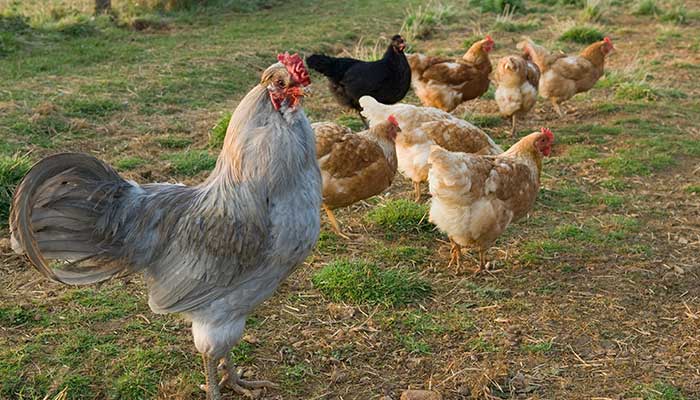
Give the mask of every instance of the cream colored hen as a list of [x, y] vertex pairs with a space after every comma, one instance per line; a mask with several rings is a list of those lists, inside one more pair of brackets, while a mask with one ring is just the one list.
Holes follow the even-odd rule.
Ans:
[[524, 217], [533, 206], [539, 189], [541, 166], [543, 156], [549, 156], [554, 139], [552, 132], [548, 129], [542, 128], [541, 132], [535, 132], [523, 138], [504, 153], [496, 156], [481, 156], [470, 154], [451, 152], [437, 146], [432, 146], [429, 161], [432, 165], [429, 176], [429, 182], [432, 198], [429, 219], [447, 234], [452, 245], [450, 265], [455, 262], [461, 267], [461, 246], [472, 246], [478, 249], [480, 261], [477, 273], [486, 266], [485, 253], [495, 240], [500, 236], [510, 223]]
[[396, 149], [398, 160], [398, 169], [413, 182], [417, 202], [421, 198], [420, 183], [427, 181], [429, 168], [428, 161], [431, 146], [438, 145], [450, 151], [487, 155], [495, 155], [503, 152], [501, 148], [482, 130], [468, 122], [443, 111], [430, 107], [419, 107], [402, 103], [391, 105], [381, 104], [371, 97], [365, 96], [360, 99], [360, 104], [363, 108], [362, 114], [367, 118], [372, 126], [385, 120], [391, 115], [395, 117], [401, 127], [401, 133], [396, 140]]
[[539, 68], [533, 63], [519, 56], [507, 56], [500, 60], [493, 78], [497, 86], [495, 93], [495, 99], [499, 107], [501, 114], [505, 117], [511, 117], [512, 121], [511, 136], [515, 135], [517, 117], [527, 114], [536, 103], [538, 90], [538, 84], [540, 76]]

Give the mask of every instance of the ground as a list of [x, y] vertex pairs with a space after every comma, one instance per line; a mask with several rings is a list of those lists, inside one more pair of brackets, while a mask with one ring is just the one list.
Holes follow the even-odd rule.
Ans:
[[[325, 218], [317, 250], [249, 320], [245, 338], [232, 355], [247, 376], [276, 380], [281, 388], [258, 394], [264, 399], [397, 399], [406, 388], [432, 388], [448, 399], [476, 398], [523, 399], [700, 399], [700, 117], [699, 95], [700, 3], [614, 0], [579, 4], [575, 1], [528, 1], [512, 14], [493, 12], [502, 1], [453, 1], [419, 6], [417, 2], [353, 0], [246, 2], [234, 12], [222, 1], [208, 8], [143, 14], [137, 2], [112, 1], [120, 14], [116, 19], [86, 17], [91, 1], [0, 1], [0, 157], [0, 206], [7, 210], [7, 190], [30, 162], [59, 151], [87, 151], [115, 165], [125, 177], [139, 181], [202, 182], [214, 163], [222, 120], [280, 51], [377, 54], [403, 23], [412, 51], [459, 56], [474, 39], [491, 33], [497, 45], [491, 60], [516, 52], [515, 44], [523, 34], [550, 47], [573, 52], [585, 45], [559, 38], [572, 27], [585, 27], [563, 36], [584, 42], [602, 33], [611, 36], [617, 49], [606, 66], [607, 74], [594, 89], [565, 103], [566, 116], [560, 119], [543, 100], [522, 124], [520, 136], [547, 125], [558, 137], [551, 157], [545, 161], [542, 188], [531, 215], [512, 225], [489, 253], [496, 271], [475, 276], [448, 268], [449, 248], [446, 237], [425, 222], [426, 201], [414, 205], [410, 183], [401, 176], [385, 194], [336, 213], [351, 239], [334, 236]], [[153, 315], [146, 304], [146, 287], [138, 276], [97, 286], [71, 288], [48, 282], [11, 250], [7, 239], [0, 242], [0, 399], [203, 399], [201, 366], [186, 322], [175, 316]], [[491, 91], [481, 99], [462, 105], [455, 113], [485, 129], [499, 143], [510, 146], [509, 122], [498, 117]], [[304, 104], [311, 121], [335, 120], [358, 128], [356, 115], [337, 106], [319, 75], [311, 74], [318, 93]], [[466, 254], [466, 264], [475, 266], [475, 253]], [[9, 236], [3, 221], [0, 238]], [[412, 92], [405, 101], [418, 103]]]

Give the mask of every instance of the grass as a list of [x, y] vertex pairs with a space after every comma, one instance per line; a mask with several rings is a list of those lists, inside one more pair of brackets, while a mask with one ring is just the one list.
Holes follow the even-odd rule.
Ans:
[[635, 8], [634, 13], [635, 15], [648, 16], [657, 16], [661, 14], [662, 10], [658, 6], [656, 0], [639, 0]]
[[502, 117], [498, 115], [467, 113], [462, 118], [467, 121], [481, 128], [489, 128], [501, 125], [505, 121]]
[[145, 164], [147, 162], [143, 158], [135, 156], [127, 156], [129, 157], [124, 157], [116, 161], [114, 165], [119, 170], [126, 171], [135, 169]]
[[396, 233], [417, 232], [426, 232], [433, 230], [433, 225], [428, 222], [428, 210], [427, 205], [419, 204], [409, 200], [403, 199], [399, 199], [386, 202], [371, 210], [367, 215], [367, 220], [374, 225], [388, 231]]
[[31, 166], [29, 158], [21, 156], [0, 156], [0, 228], [6, 226], [9, 215], [10, 207], [14, 190]]
[[181, 137], [172, 135], [161, 137], [155, 138], [155, 142], [160, 146], [167, 149], [178, 149], [185, 148], [191, 145], [194, 142], [190, 139], [185, 137]]
[[583, 9], [579, 15], [579, 19], [584, 22], [597, 22], [603, 19], [606, 9], [610, 6], [607, 4], [607, 0], [586, 0], [585, 5]]
[[495, 13], [500, 14], [506, 11], [509, 12], [525, 12], [525, 2], [522, 0], [470, 0], [470, 5], [473, 7], [477, 7], [483, 12], [491, 12]]
[[184, 152], [172, 154], [168, 156], [171, 164], [171, 168], [175, 173], [187, 176], [192, 176], [198, 174], [199, 172], [213, 169], [216, 164], [216, 157], [212, 156], [207, 150], [189, 150]]
[[403, 24], [400, 31], [409, 44], [416, 40], [429, 38], [441, 24], [445, 23], [455, 16], [455, 12], [452, 6], [436, 0], [430, 0], [426, 5], [412, 6], [408, 8]]
[[560, 35], [559, 40], [564, 41], [587, 45], [601, 40], [605, 37], [597, 28], [590, 26], [583, 26], [575, 26], [570, 28]]
[[232, 114], [233, 113], [227, 112], [222, 115], [217, 122], [212, 128], [209, 135], [209, 146], [216, 149], [220, 149], [223, 145], [227, 130]]
[[381, 269], [375, 265], [364, 261], [353, 260], [333, 261], [314, 274], [311, 279], [317, 289], [332, 301], [356, 304], [379, 304], [389, 307], [406, 305], [425, 298], [431, 291], [430, 285], [415, 274], [403, 269]]
[[[686, 226], [696, 220], [694, 204], [700, 195], [695, 169], [700, 159], [698, 84], [693, 66], [700, 47], [700, 27], [690, 3], [674, 12], [680, 1], [655, 1], [660, 12], [636, 16], [639, 0], [607, 0], [600, 12], [586, 15], [584, 0], [523, 0], [514, 12], [495, 1], [439, 0], [455, 14], [438, 22], [412, 44], [423, 53], [458, 58], [466, 45], [490, 33], [498, 43], [492, 59], [517, 52], [515, 45], [524, 33], [555, 51], [576, 53], [587, 44], [556, 40], [571, 25], [589, 26], [620, 40], [597, 87], [564, 103], [567, 115], [561, 120], [542, 99], [523, 122], [522, 133], [550, 125], [557, 138], [552, 156], [543, 160], [542, 187], [532, 210], [503, 235], [488, 255], [499, 271], [473, 276], [474, 250], [465, 248], [463, 271], [448, 270], [449, 243], [427, 220], [427, 198], [420, 204], [396, 202], [412, 198], [411, 184], [398, 173], [389, 191], [367, 203], [337, 211], [351, 235], [350, 241], [332, 234], [325, 215], [317, 248], [255, 312], [232, 356], [247, 378], [276, 381], [282, 385], [262, 395], [288, 399], [400, 397], [402, 389], [431, 385], [445, 397], [590, 398], [601, 395], [598, 375], [581, 366], [571, 350], [606, 373], [606, 393], [631, 399], [697, 399], [696, 367], [686, 357], [699, 349], [695, 340], [697, 327], [685, 313], [700, 310], [692, 270], [696, 247]], [[205, 178], [207, 171], [193, 172], [198, 152], [210, 165], [220, 146], [228, 116], [224, 118], [217, 144], [208, 135], [225, 110], [233, 110], [279, 51], [379, 57], [411, 11], [428, 2], [341, 0], [259, 3], [244, 13], [231, 10], [242, 2], [211, 0], [192, 8], [157, 8], [154, 1], [113, 0], [116, 19], [90, 17], [91, 0], [0, 0], [0, 156], [26, 155], [28, 165], [55, 152], [78, 151], [97, 155], [120, 168], [132, 157], [146, 161], [126, 173], [141, 182], [182, 181], [195, 186]], [[8, 246], [8, 229], [0, 226], [3, 282], [0, 305], [0, 399], [55, 399], [65, 386], [68, 399], [106, 399], [201, 398], [202, 369], [188, 323], [177, 316], [152, 314], [147, 303], [147, 287], [140, 274], [86, 288], [62, 287], [42, 280]], [[321, 75], [312, 72], [315, 95], [303, 102], [310, 121], [336, 121], [357, 131], [364, 129], [356, 114], [337, 105]], [[478, 126], [485, 127], [499, 144], [512, 143], [503, 130], [509, 123], [497, 117], [492, 85], [486, 95], [465, 105]], [[321, 289], [311, 278], [342, 260], [374, 266], [331, 271], [334, 286]], [[358, 297], [358, 302], [332, 299], [326, 292]], [[186, 159], [184, 173], [175, 171], [172, 157]], [[402, 102], [419, 104], [412, 91]], [[518, 387], [520, 373], [532, 384]], [[375, 381], [371, 371], [381, 371], [381, 383]]]

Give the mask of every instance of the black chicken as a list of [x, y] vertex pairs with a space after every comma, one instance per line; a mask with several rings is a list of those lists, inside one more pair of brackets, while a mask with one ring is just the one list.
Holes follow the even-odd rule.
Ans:
[[[404, 53], [406, 45], [404, 39], [399, 35], [394, 35], [382, 59], [377, 61], [369, 62], [348, 58], [339, 58], [318, 54], [310, 55], [306, 60], [308, 66], [324, 75], [328, 78], [331, 91], [341, 105], [362, 111], [359, 100], [362, 96], [368, 95], [385, 104], [393, 104], [402, 100], [410, 88], [411, 80], [411, 70]], [[366, 120], [361, 116], [366, 125]]]

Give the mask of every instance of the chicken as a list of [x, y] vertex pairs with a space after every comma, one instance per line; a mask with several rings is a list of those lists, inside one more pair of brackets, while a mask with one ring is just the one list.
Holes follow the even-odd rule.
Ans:
[[488, 54], [494, 47], [494, 42], [490, 36], [486, 36], [486, 38], [473, 44], [461, 59], [456, 60], [442, 57], [433, 57], [420, 54], [409, 54], [408, 59], [412, 73], [412, 86], [424, 106], [436, 107], [449, 113], [462, 103], [479, 97], [487, 91], [490, 83], [489, 75], [493, 69]]
[[510, 117], [512, 121], [511, 136], [514, 136], [516, 131], [516, 117], [526, 115], [536, 102], [537, 98], [538, 84], [540, 76], [539, 69], [534, 63], [518, 56], [509, 56], [501, 59], [493, 77], [497, 88], [495, 92], [495, 99], [499, 107], [501, 114], [505, 117]]
[[[149, 289], [149, 305], [154, 313], [181, 313], [191, 321], [194, 343], [204, 360], [207, 396], [211, 400], [221, 399], [220, 386], [227, 385], [239, 393], [249, 395], [251, 388], [276, 386], [266, 381], [242, 381], [230, 361], [230, 351], [240, 340], [249, 314], [279, 286], [313, 249], [320, 231], [321, 177], [316, 158], [313, 131], [300, 105], [309, 78], [300, 56], [285, 54], [278, 55], [278, 61], [264, 71], [260, 82], [241, 101], [232, 116], [216, 167], [206, 181], [196, 186], [176, 184], [139, 184], [121, 178], [110, 166], [87, 154], [65, 153], [47, 157], [32, 167], [15, 193], [10, 218], [12, 244], [15, 251], [25, 254], [36, 269], [51, 280], [71, 285], [89, 284], [136, 272], [143, 272]], [[221, 361], [224, 371], [220, 384], [217, 378], [217, 365]], [[63, 261], [50, 267], [47, 259]]]
[[[410, 88], [411, 76], [411, 71], [404, 53], [406, 45], [404, 39], [399, 35], [394, 35], [382, 59], [373, 62], [369, 62], [348, 58], [338, 58], [316, 54], [307, 57], [306, 62], [309, 67], [323, 74], [328, 78], [330, 90], [341, 105], [360, 111], [359, 99], [363, 96], [368, 95], [385, 104], [393, 104], [402, 100]], [[363, 120], [367, 127], [367, 122]]]
[[539, 188], [543, 156], [549, 156], [555, 137], [549, 129], [542, 128], [540, 132], [533, 133], [523, 138], [504, 153], [496, 156], [482, 156], [448, 151], [437, 146], [431, 148], [429, 160], [431, 167], [429, 174], [429, 185], [432, 196], [429, 218], [439, 229], [447, 234], [452, 245], [450, 265], [456, 262], [458, 270], [461, 265], [461, 246], [473, 246], [478, 249], [480, 262], [478, 272], [485, 267], [485, 253], [495, 240], [500, 236], [510, 223], [524, 217], [533, 207]]
[[543, 47], [536, 44], [527, 38], [516, 46], [523, 51], [524, 57], [532, 61], [539, 67], [541, 74], [539, 85], [539, 94], [543, 97], [549, 99], [552, 105], [560, 117], [564, 115], [560, 107], [560, 103], [571, 98], [576, 94], [587, 91], [593, 87], [598, 80], [604, 73], [604, 64], [606, 56], [614, 50], [612, 42], [608, 36], [602, 40], [592, 44], [583, 50], [579, 55], [553, 54]]
[[316, 138], [316, 149], [322, 176], [323, 186], [322, 192], [323, 206], [336, 233], [347, 238], [342, 232], [331, 210], [337, 208], [347, 206], [381, 193], [391, 185], [397, 169], [397, 159], [395, 147], [396, 136], [400, 129], [397, 121], [393, 116], [365, 131], [355, 134], [347, 128], [328, 122], [312, 123]]
[[396, 140], [396, 151], [398, 159], [398, 169], [408, 178], [412, 180], [414, 188], [416, 201], [420, 200], [421, 194], [420, 183], [428, 180], [428, 157], [431, 145], [438, 145], [448, 150], [469, 153], [488, 155], [502, 154], [501, 148], [482, 130], [462, 119], [432, 107], [421, 107], [405, 104], [386, 105], [379, 103], [368, 95], [359, 100], [363, 108], [362, 112], [372, 126], [387, 119], [390, 115], [394, 115], [401, 128], [401, 133]]

